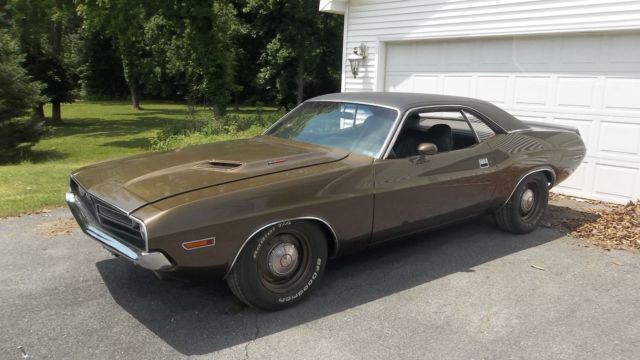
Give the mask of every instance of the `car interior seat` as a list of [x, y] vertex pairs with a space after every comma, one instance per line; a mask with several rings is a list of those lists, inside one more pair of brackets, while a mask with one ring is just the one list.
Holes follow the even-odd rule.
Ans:
[[435, 144], [440, 152], [450, 151], [454, 149], [452, 131], [450, 126], [445, 124], [437, 124], [425, 130], [420, 128], [420, 118], [418, 114], [413, 114], [407, 119], [396, 144], [393, 149], [393, 157], [398, 158], [403, 158], [418, 155], [418, 145], [421, 143], [431, 143]]
[[444, 152], [454, 150], [452, 130], [450, 126], [445, 124], [436, 124], [428, 129], [425, 133], [424, 137], [422, 142], [426, 142], [435, 144], [438, 148], [438, 152]]

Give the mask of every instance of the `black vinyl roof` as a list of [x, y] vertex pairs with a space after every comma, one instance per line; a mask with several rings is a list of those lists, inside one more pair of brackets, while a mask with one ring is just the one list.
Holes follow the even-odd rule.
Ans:
[[330, 101], [356, 103], [363, 103], [394, 108], [404, 112], [410, 109], [421, 106], [456, 105], [470, 108], [485, 116], [507, 131], [511, 131], [523, 129], [527, 129], [528, 126], [510, 114], [498, 107], [488, 102], [482, 100], [470, 98], [445, 95], [413, 93], [387, 92], [348, 92], [344, 93], [335, 93], [318, 96], [307, 101]]

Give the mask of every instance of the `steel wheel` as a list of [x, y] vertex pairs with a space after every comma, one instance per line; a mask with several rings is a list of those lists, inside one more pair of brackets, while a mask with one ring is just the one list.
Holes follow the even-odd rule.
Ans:
[[292, 305], [304, 299], [317, 285], [321, 278], [325, 268], [328, 255], [327, 239], [322, 229], [316, 223], [305, 221], [292, 222], [286, 221], [271, 226], [256, 234], [246, 245], [226, 280], [233, 293], [242, 301], [251, 306], [266, 310], [278, 310]]
[[541, 221], [548, 202], [548, 185], [546, 176], [542, 173], [534, 173], [522, 180], [507, 203], [495, 212], [494, 216], [499, 227], [506, 231], [521, 234], [533, 231]]
[[268, 250], [261, 253], [258, 263], [258, 271], [262, 284], [268, 289], [276, 293], [281, 293], [292, 287], [303, 278], [306, 270], [309, 270], [309, 265], [310, 246], [308, 237], [303, 234], [295, 232], [286, 232], [277, 235], [264, 245]]

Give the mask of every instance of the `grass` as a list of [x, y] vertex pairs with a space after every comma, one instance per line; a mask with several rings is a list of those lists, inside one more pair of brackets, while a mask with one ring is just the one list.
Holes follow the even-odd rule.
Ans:
[[[175, 121], [188, 120], [189, 116], [186, 106], [182, 104], [162, 103], [143, 103], [143, 110], [132, 110], [128, 102], [79, 102], [72, 104], [63, 104], [62, 111], [64, 124], [52, 128], [51, 132], [33, 148], [33, 155], [28, 159], [18, 164], [0, 165], [0, 217], [19, 215], [64, 205], [64, 194], [67, 188], [67, 178], [71, 171], [91, 163], [150, 151], [150, 139], [162, 128]], [[178, 146], [224, 140], [239, 137], [246, 137], [258, 134], [259, 129], [253, 129], [237, 134], [226, 134], [208, 137], [195, 135], [184, 139], [173, 146]], [[255, 115], [255, 109], [244, 108], [235, 113], [242, 115]], [[207, 109], [198, 109], [196, 116], [206, 116]], [[45, 109], [47, 115], [51, 114], [49, 109]]]

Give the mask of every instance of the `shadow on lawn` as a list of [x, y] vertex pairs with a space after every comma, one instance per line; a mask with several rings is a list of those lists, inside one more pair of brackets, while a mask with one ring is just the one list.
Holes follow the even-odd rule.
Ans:
[[133, 116], [137, 117], [160, 116], [165, 116], [169, 119], [172, 117], [180, 116], [182, 117], [187, 116], [188, 112], [187, 108], [179, 109], [147, 109], [143, 108], [143, 109], [137, 111], [133, 111], [128, 113], [116, 113], [111, 115], [116, 116], [124, 116], [129, 117]]
[[49, 150], [31, 150], [27, 155], [25, 159], [33, 163], [42, 163], [54, 161], [58, 161], [64, 159], [68, 157], [68, 154], [59, 151], [54, 149]]
[[143, 118], [128, 120], [108, 120], [96, 118], [71, 119], [62, 124], [54, 126], [50, 137], [58, 137], [79, 135], [88, 136], [116, 137], [119, 136], [132, 135], [160, 128], [172, 121], [161, 117], [151, 117], [149, 118]]
[[5, 165], [14, 165], [19, 164], [23, 162], [29, 162], [35, 164], [39, 164], [49, 162], [62, 160], [68, 157], [68, 154], [59, 151], [54, 149], [46, 150], [38, 150], [28, 149], [23, 154], [10, 158], [4, 158], [0, 156], [0, 166]]
[[105, 260], [95, 264], [115, 301], [135, 318], [176, 350], [185, 355], [201, 355], [244, 343], [313, 321], [429, 282], [458, 272], [474, 272], [474, 267], [511, 254], [552, 241], [563, 235], [555, 231], [541, 228], [530, 234], [518, 236], [499, 232], [488, 219], [480, 219], [476, 222], [415, 237], [330, 262], [321, 285], [310, 298], [293, 308], [274, 313], [266, 313], [249, 308], [241, 309], [224, 282], [193, 278], [183, 282], [175, 281], [164, 282], [157, 280], [152, 273], [138, 268], [121, 259]]
[[143, 137], [136, 138], [125, 140], [113, 141], [102, 144], [99, 146], [108, 146], [128, 148], [150, 149], [151, 144], [149, 138]]

